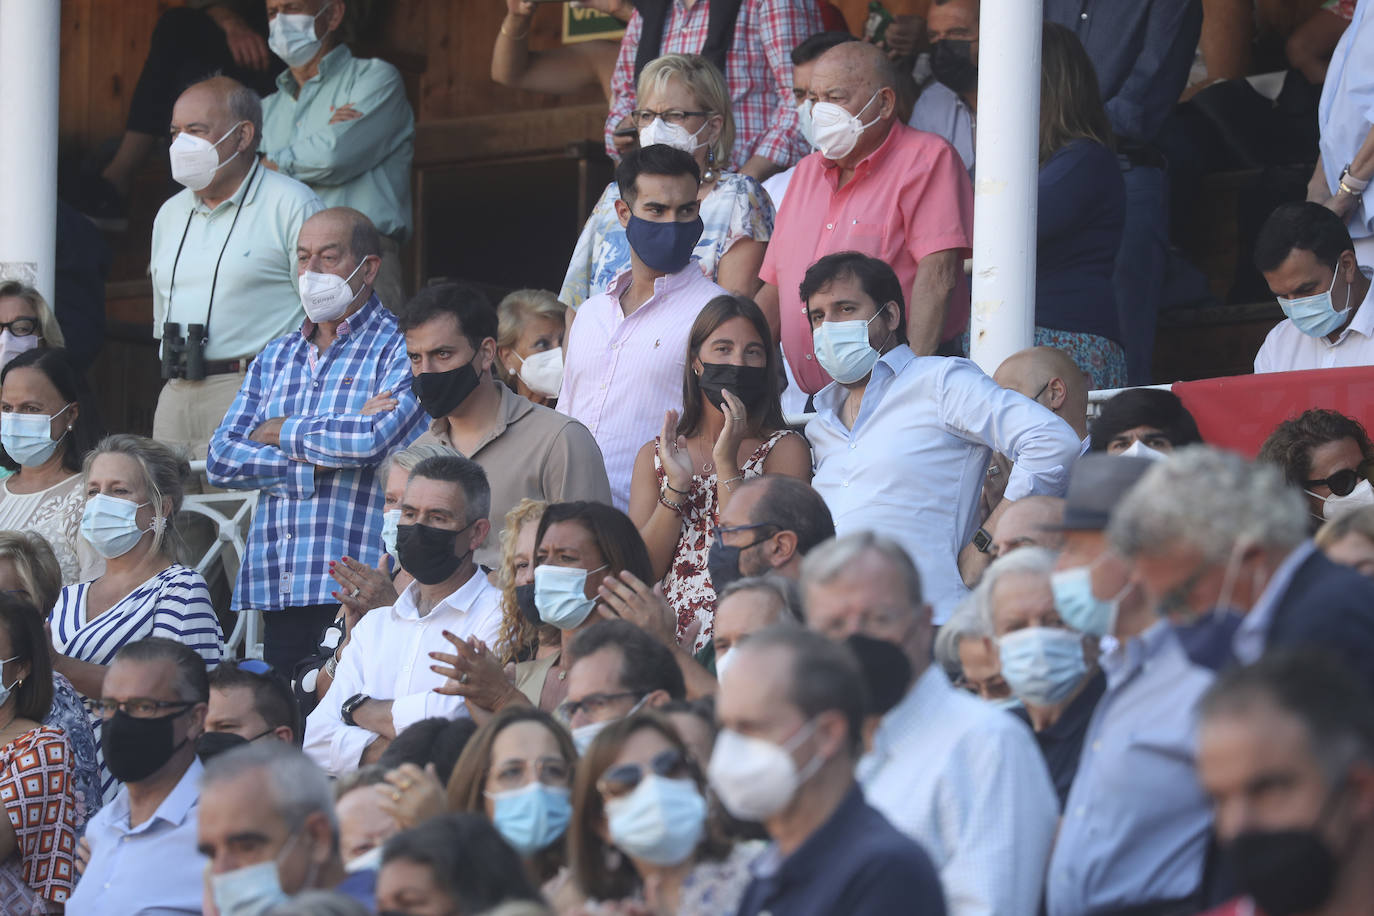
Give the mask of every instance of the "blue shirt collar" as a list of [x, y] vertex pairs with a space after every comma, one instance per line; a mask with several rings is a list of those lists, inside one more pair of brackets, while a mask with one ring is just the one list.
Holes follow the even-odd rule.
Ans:
[[[865, 399], [875, 387], [881, 387], [885, 381], [901, 373], [916, 357], [908, 344], [901, 343], [880, 356], [872, 369], [866, 386]], [[814, 396], [813, 401], [817, 414], [830, 414], [837, 417], [849, 393], [847, 388], [837, 382], [832, 381]]]
[[139, 834], [151, 829], [155, 822], [161, 821], [173, 826], [183, 824], [190, 813], [198, 804], [203, 767], [198, 758], [193, 758], [190, 765], [172, 790], [163, 800], [150, 818], [136, 827], [130, 827], [130, 806], [127, 786], [123, 786], [111, 804], [113, 809], [111, 822], [115, 828], [125, 835]]
[[[322, 57], [319, 63], [316, 75], [307, 80], [307, 84], [313, 82], [326, 80], [353, 59], [347, 46], [341, 43]], [[298, 91], [300, 87], [288, 67], [278, 75], [276, 81], [277, 87], [293, 98], [297, 97]]]

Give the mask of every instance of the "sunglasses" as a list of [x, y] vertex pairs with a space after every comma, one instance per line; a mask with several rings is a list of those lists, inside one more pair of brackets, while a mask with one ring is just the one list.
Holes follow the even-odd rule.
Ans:
[[650, 772], [663, 778], [680, 779], [692, 776], [692, 768], [686, 757], [678, 750], [670, 748], [655, 755], [649, 763], [647, 772], [643, 765], [636, 763], [626, 763], [608, 769], [597, 782], [597, 788], [604, 799], [614, 799], [623, 797], [634, 791]]
[[1349, 495], [1355, 488], [1361, 480], [1369, 480], [1374, 483], [1374, 459], [1365, 459], [1353, 469], [1342, 469], [1325, 478], [1306, 480], [1303, 484], [1305, 488], [1310, 489], [1317, 486], [1326, 486], [1334, 495], [1343, 497]]

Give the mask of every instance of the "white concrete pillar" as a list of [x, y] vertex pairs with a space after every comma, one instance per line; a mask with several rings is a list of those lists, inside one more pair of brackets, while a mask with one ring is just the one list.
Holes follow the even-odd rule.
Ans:
[[58, 140], [60, 0], [0, 0], [0, 123], [6, 134], [0, 146], [0, 278], [20, 280], [36, 287], [49, 302], [53, 301], [54, 279]]
[[978, 103], [975, 174], [975, 212], [970, 349], [972, 358], [990, 375], [1007, 356], [1033, 343], [1036, 254], [1039, 103], [1041, 56], [1042, 0], [982, 0], [980, 17]]

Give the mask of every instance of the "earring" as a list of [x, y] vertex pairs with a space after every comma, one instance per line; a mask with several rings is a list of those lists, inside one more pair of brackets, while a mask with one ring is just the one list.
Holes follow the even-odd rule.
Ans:
[[702, 176], [702, 181], [706, 183], [712, 182], [719, 176], [714, 168], [715, 162], [715, 157], [714, 148], [708, 148], [707, 167]]

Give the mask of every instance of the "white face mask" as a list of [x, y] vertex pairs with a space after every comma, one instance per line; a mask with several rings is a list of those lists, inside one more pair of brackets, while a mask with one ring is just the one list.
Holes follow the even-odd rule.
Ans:
[[278, 13], [269, 23], [268, 47], [290, 67], [299, 67], [307, 63], [317, 54], [323, 40], [315, 35], [315, 24], [317, 19], [331, 4], [326, 2], [316, 14], [290, 14]]
[[1344, 496], [1339, 496], [1333, 493], [1323, 500], [1322, 514], [1323, 518], [1329, 520], [1354, 510], [1374, 504], [1374, 486], [1366, 479], [1361, 479], [1350, 493]]
[[398, 527], [402, 512], [398, 508], [385, 511], [383, 515], [383, 524], [381, 536], [388, 555], [394, 559], [398, 556], [396, 543], [398, 532]]
[[9, 698], [13, 690], [19, 684], [19, 679], [15, 678], [11, 683], [7, 685], [3, 683], [4, 679], [4, 665], [17, 660], [20, 656], [16, 656], [6, 659], [0, 660], [0, 705], [3, 705]]
[[817, 360], [821, 366], [834, 380], [843, 384], [857, 383], [868, 375], [881, 355], [869, 342], [868, 328], [872, 321], [886, 313], [886, 308], [882, 308], [870, 320], [824, 321], [813, 330], [813, 346]]
[[639, 139], [641, 148], [657, 144], [666, 145], [693, 155], [697, 149], [706, 145], [706, 142], [697, 142], [697, 138], [709, 123], [709, 119], [695, 132], [689, 133], [685, 127], [679, 124], [669, 124], [660, 118], [655, 118], [650, 124], [639, 131]]
[[534, 393], [548, 397], [556, 397], [560, 391], [563, 372], [563, 352], [560, 346], [531, 354], [527, 357], [521, 357], [517, 354], [513, 354], [521, 363], [518, 375]]
[[135, 504], [131, 501], [103, 494], [96, 494], [87, 500], [81, 523], [81, 534], [95, 550], [107, 559], [117, 558], [131, 551], [148, 531], [158, 532], [165, 523], [165, 518], [155, 516], [151, 529], [140, 529], [137, 524], [136, 515], [138, 509], [150, 503]]
[[817, 149], [813, 119], [813, 100], [807, 99], [797, 105], [797, 113], [800, 133], [803, 138], [813, 150]]
[[366, 262], [364, 258], [345, 279], [335, 274], [307, 270], [300, 275], [300, 299], [307, 318], [316, 323], [335, 321], [343, 317], [357, 296], [348, 283]]
[[811, 109], [812, 141], [825, 158], [833, 161], [842, 159], [854, 149], [864, 130], [881, 121], [881, 116], [864, 124], [859, 118], [878, 96], [876, 92], [857, 114], [850, 114], [843, 106], [830, 102], [816, 102]]
[[572, 728], [570, 733], [576, 750], [579, 757], [584, 756], [596, 737], [610, 724], [622, 718], [627, 718], [641, 709], [647, 700], [647, 696], [642, 698], [622, 717], [613, 718]]
[[1154, 461], [1163, 461], [1169, 459], [1169, 454], [1147, 446], [1137, 438], [1130, 447], [1121, 452], [1117, 453], [1118, 456], [1144, 458]]
[[774, 816], [788, 805], [801, 787], [823, 764], [823, 759], [816, 755], [800, 771], [791, 755], [792, 750], [814, 732], [814, 722], [807, 722], [782, 745], [723, 729], [718, 735], [708, 769], [709, 782], [727, 811], [737, 819], [759, 822]]
[[217, 147], [245, 121], [238, 121], [221, 138], [213, 143], [203, 138], [194, 136], [183, 131], [178, 134], [169, 147], [169, 159], [172, 176], [176, 181], [194, 192], [202, 190], [213, 181], [217, 171], [238, 156], [238, 149], [222, 163], [218, 160]]
[[4, 368], [14, 358], [20, 354], [37, 347], [42, 339], [38, 333], [21, 336], [16, 336], [6, 329], [0, 332], [0, 369]]
[[715, 662], [715, 666], [718, 682], [723, 683], [727, 668], [734, 662], [733, 650], [727, 650], [716, 656]]
[[56, 441], [51, 436], [51, 422], [70, 408], [69, 404], [53, 415], [7, 413], [0, 417], [0, 444], [13, 460], [24, 467], [35, 467], [41, 465], [52, 456], [71, 427], [67, 428]]

